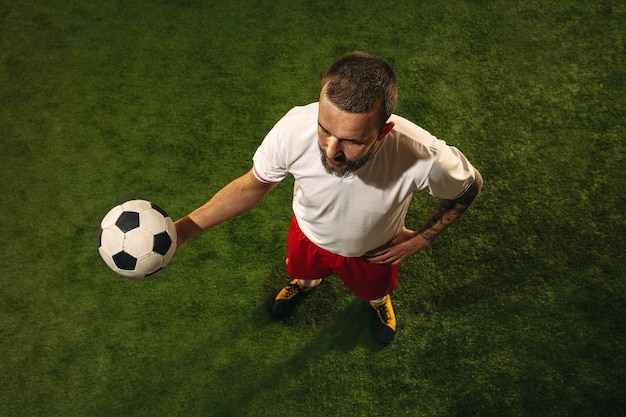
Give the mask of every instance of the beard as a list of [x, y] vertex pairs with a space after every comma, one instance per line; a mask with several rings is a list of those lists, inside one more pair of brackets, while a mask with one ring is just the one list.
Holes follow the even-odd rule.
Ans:
[[329, 163], [325, 152], [319, 144], [318, 144], [321, 156], [321, 161], [327, 173], [335, 175], [341, 178], [348, 176], [359, 169], [369, 161], [374, 154], [375, 146], [371, 146], [367, 153], [361, 158], [355, 161], [352, 161], [347, 159], [340, 165], [333, 165]]

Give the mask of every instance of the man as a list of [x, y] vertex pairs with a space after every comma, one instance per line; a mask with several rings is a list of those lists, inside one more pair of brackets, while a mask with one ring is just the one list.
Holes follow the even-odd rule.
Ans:
[[[292, 280], [276, 296], [272, 309], [273, 318], [281, 319], [290, 314], [298, 301], [329, 275], [336, 274], [353, 293], [369, 302], [374, 313], [373, 335], [380, 344], [386, 345], [394, 338], [397, 326], [390, 294], [397, 284], [398, 264], [425, 248], [448, 226], [458, 218], [476, 198], [482, 186], [482, 177], [461, 152], [405, 119], [393, 114], [397, 99], [397, 83], [392, 69], [380, 58], [361, 52], [355, 52], [342, 57], [332, 64], [322, 80], [319, 102], [292, 109], [273, 127], [255, 153], [252, 169], [220, 190], [206, 203], [176, 223], [179, 244], [202, 231], [248, 210], [261, 200], [290, 173], [295, 179], [293, 206], [294, 213], [288, 234], [286, 265]], [[405, 227], [404, 220], [413, 192], [424, 189], [441, 201], [432, 215], [416, 232]]]

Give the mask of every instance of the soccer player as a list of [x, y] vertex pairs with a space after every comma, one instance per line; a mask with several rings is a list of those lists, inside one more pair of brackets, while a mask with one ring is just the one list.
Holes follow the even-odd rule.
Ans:
[[[249, 209], [260, 201], [289, 174], [294, 176], [293, 214], [287, 240], [286, 265], [291, 281], [277, 293], [272, 309], [273, 318], [282, 319], [291, 313], [298, 301], [329, 275], [336, 274], [355, 295], [369, 302], [373, 313], [373, 335], [380, 344], [387, 345], [395, 336], [397, 325], [390, 294], [397, 285], [398, 266], [405, 259], [420, 252], [463, 213], [479, 194], [482, 186], [482, 177], [461, 152], [409, 121], [393, 113], [397, 99], [397, 82], [393, 71], [384, 60], [363, 52], [354, 52], [341, 57], [331, 65], [322, 79], [319, 102], [293, 108], [270, 130], [254, 155], [252, 169], [217, 192], [208, 202], [176, 222], [179, 244], [214, 225], [232, 218]], [[424, 189], [440, 201], [435, 210], [415, 231], [405, 227], [405, 218], [413, 193]]]

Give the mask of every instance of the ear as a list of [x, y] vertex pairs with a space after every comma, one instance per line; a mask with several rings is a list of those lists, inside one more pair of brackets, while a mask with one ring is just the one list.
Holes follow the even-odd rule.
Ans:
[[382, 140], [389, 134], [395, 125], [393, 122], [389, 122], [385, 124], [381, 129], [377, 140], [381, 141]]

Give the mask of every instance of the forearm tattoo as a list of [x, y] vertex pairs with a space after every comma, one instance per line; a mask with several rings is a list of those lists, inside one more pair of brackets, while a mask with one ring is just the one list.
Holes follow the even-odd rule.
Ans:
[[445, 199], [440, 201], [435, 211], [427, 222], [418, 229], [418, 233], [427, 241], [431, 242], [446, 228], [460, 217], [468, 208], [478, 195], [482, 187], [482, 178], [478, 172], [476, 179], [464, 194], [457, 199], [453, 200]]

